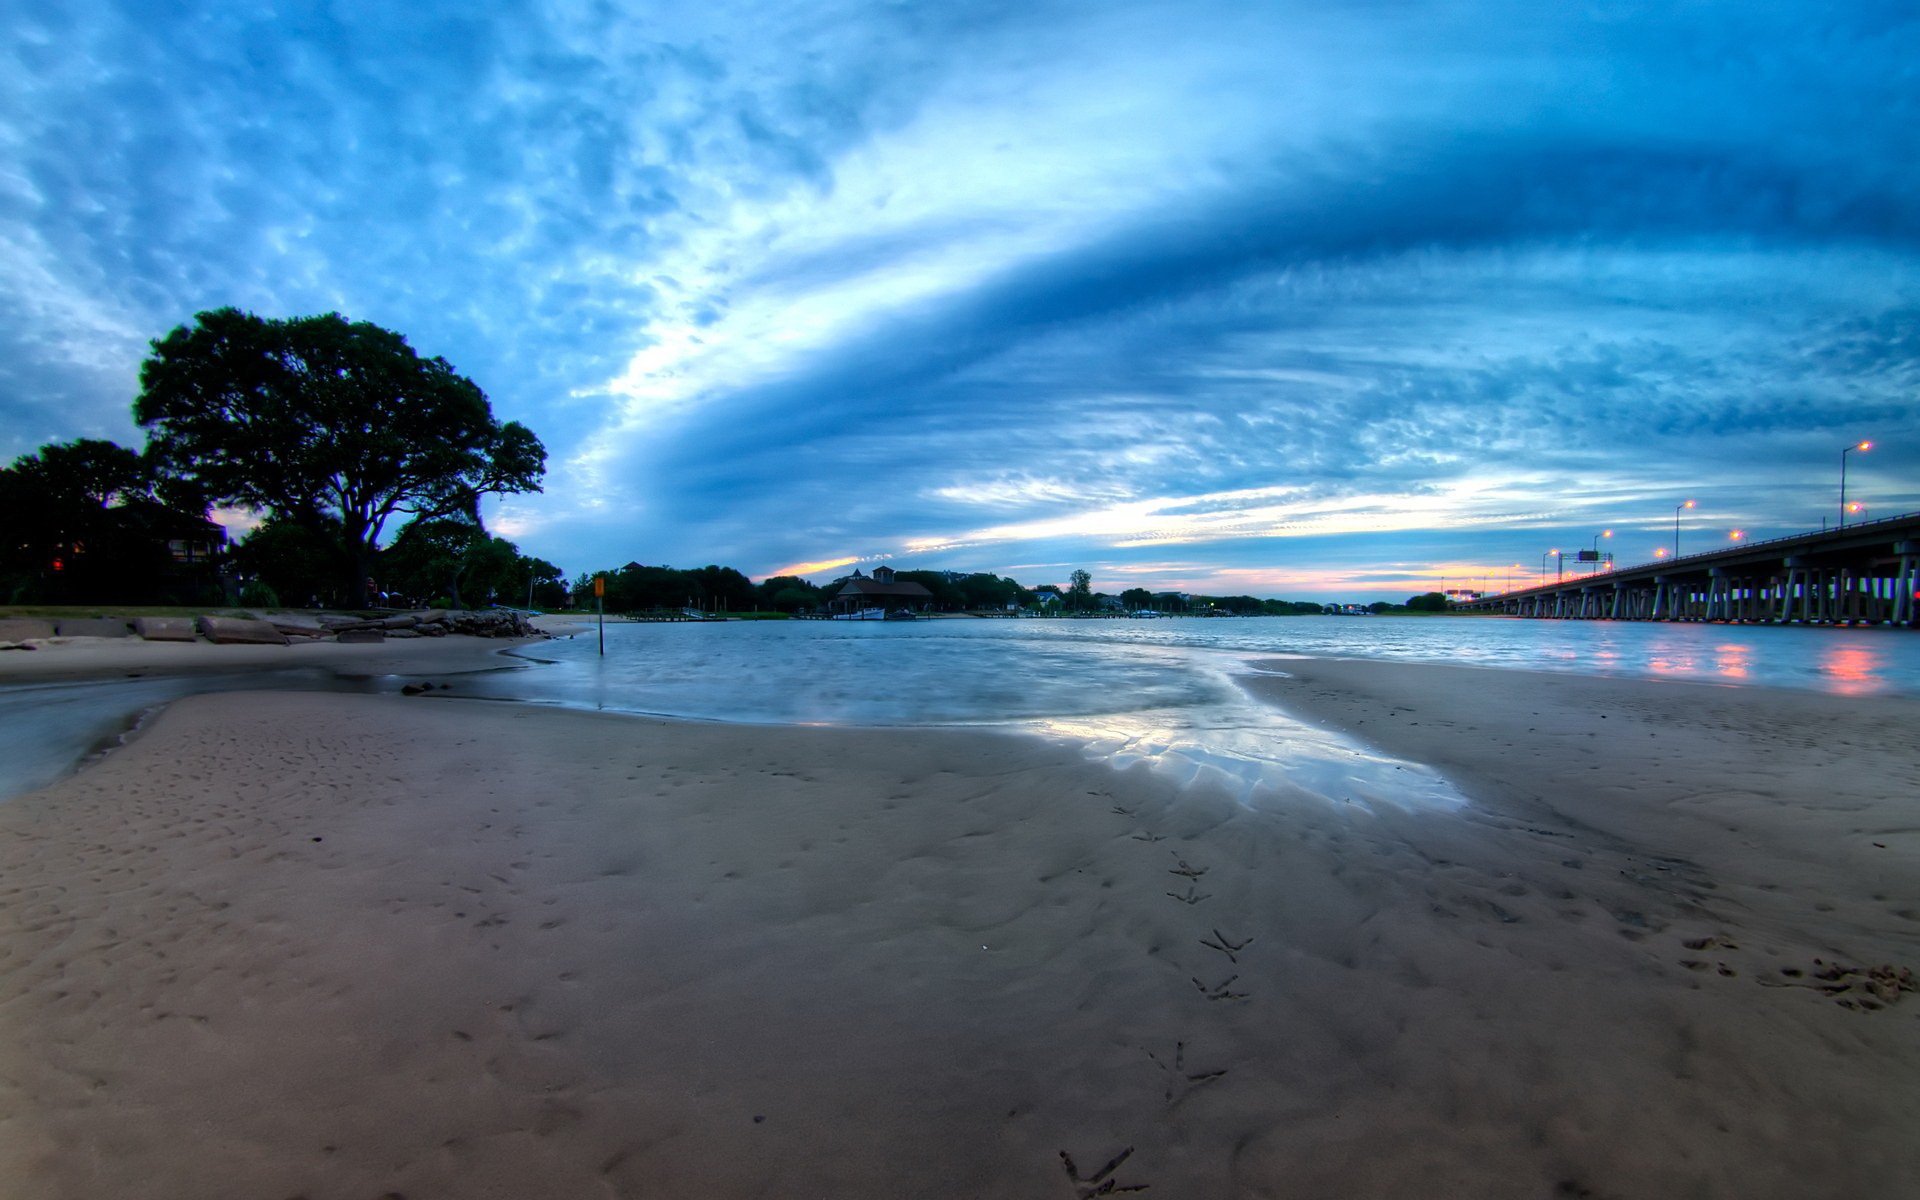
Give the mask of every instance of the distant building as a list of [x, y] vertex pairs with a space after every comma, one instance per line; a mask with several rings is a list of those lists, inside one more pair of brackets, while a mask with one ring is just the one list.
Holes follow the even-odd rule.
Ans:
[[1045, 585], [1034, 589], [1034, 603], [1042, 607], [1062, 603], [1062, 595], [1056, 586], [1050, 585]]
[[897, 582], [893, 569], [884, 566], [876, 568], [871, 577], [863, 576], [858, 568], [827, 604], [830, 612], [850, 612], [873, 608], [918, 610], [927, 607], [933, 600], [932, 592], [917, 582]]

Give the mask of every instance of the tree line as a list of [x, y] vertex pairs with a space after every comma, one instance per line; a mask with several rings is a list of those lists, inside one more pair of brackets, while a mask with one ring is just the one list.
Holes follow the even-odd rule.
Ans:
[[[147, 440], [139, 451], [94, 438], [46, 445], [0, 470], [0, 510], [8, 515], [0, 546], [0, 593], [11, 603], [210, 603], [363, 606], [387, 592], [430, 603], [530, 590], [552, 602], [564, 599], [561, 572], [486, 531], [478, 507], [483, 496], [540, 491], [546, 453], [538, 438], [521, 423], [496, 421], [484, 392], [441, 358], [423, 358], [397, 333], [336, 314], [273, 320], [225, 307], [204, 313], [151, 344], [132, 411]], [[244, 509], [260, 522], [231, 552], [198, 553], [225, 539], [207, 519], [215, 505]]]
[[[756, 583], [735, 568], [713, 565], [689, 569], [631, 563], [611, 571], [580, 573], [572, 583], [573, 604], [592, 607], [594, 578], [604, 578], [604, 607], [611, 612], [675, 611], [689, 609], [719, 614], [760, 612], [798, 614], [822, 610], [853, 576], [844, 574], [820, 586], [798, 576], [776, 575]], [[1150, 609], [1183, 614], [1228, 613], [1235, 615], [1317, 615], [1327, 610], [1321, 603], [1229, 596], [1155, 594], [1136, 587], [1114, 597], [1092, 591], [1090, 574], [1076, 570], [1065, 590], [1051, 585], [1026, 586], [1014, 579], [993, 574], [927, 570], [895, 571], [895, 582], [921, 584], [930, 594], [929, 609], [947, 612], [1002, 612], [1012, 610], [1056, 610], [1064, 612], [1135, 611]]]

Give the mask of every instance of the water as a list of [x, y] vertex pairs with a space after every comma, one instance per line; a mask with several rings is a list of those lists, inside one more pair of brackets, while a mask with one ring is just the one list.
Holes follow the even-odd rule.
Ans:
[[542, 671], [477, 679], [466, 691], [506, 698], [702, 720], [873, 726], [990, 725], [1019, 727], [1080, 745], [1091, 755], [1118, 764], [1143, 762], [1183, 780], [1210, 780], [1245, 798], [1307, 792], [1337, 803], [1451, 806], [1462, 802], [1447, 782], [1423, 766], [1397, 761], [1251, 701], [1233, 680], [1258, 662], [1302, 655], [1433, 661], [1596, 674], [1680, 677], [1726, 683], [1850, 692], [1914, 692], [1920, 683], [1920, 640], [1908, 632], [1439, 618], [1250, 618], [1226, 620], [1091, 621], [968, 620], [609, 625], [605, 659], [593, 634], [533, 646], [523, 653], [549, 663]]
[[367, 685], [338, 680], [328, 673], [311, 669], [225, 674], [149, 675], [112, 680], [46, 682], [0, 688], [0, 799], [40, 787], [62, 777], [89, 754], [112, 746], [147, 713], [186, 695], [215, 691], [339, 689], [366, 690]]
[[[747, 622], [608, 625], [605, 659], [592, 633], [526, 647], [527, 669], [460, 676], [454, 695], [728, 722], [865, 726], [1001, 726], [1053, 738], [1115, 765], [1143, 763], [1183, 781], [1210, 781], [1254, 802], [1309, 796], [1337, 804], [1451, 807], [1464, 801], [1444, 779], [1425, 767], [1387, 757], [1250, 700], [1234, 681], [1258, 662], [1296, 656], [1362, 657], [1606, 675], [1683, 678], [1717, 683], [1860, 694], [1920, 694], [1920, 638], [1907, 630], [1844, 630], [1632, 623], [1381, 617], [1126, 621], [934, 620], [907, 622]], [[0, 688], [0, 796], [45, 783], [144, 708], [195, 690], [327, 684], [286, 674]]]
[[950, 724], [1204, 705], [1237, 694], [1229, 676], [1249, 661], [1290, 656], [1374, 658], [1603, 675], [1679, 678], [1715, 683], [1861, 694], [1920, 694], [1920, 638], [1910, 631], [1475, 618], [1290, 618], [1121, 620], [1004, 620], [609, 624], [607, 661], [599, 662], [592, 634], [533, 647], [525, 652], [560, 668], [534, 685], [594, 706], [706, 719], [835, 724]]

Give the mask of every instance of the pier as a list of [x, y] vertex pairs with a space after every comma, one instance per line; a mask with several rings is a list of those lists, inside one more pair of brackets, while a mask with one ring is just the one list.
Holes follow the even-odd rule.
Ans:
[[1920, 628], [1920, 512], [1831, 529], [1733, 545], [1707, 552], [1561, 579], [1557, 582], [1455, 602], [1452, 610], [1538, 618], [1839, 625], [1895, 625]]

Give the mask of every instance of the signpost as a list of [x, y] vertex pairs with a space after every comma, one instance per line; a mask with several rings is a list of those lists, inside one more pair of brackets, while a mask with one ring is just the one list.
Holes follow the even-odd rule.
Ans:
[[604, 629], [604, 605], [605, 583], [604, 576], [595, 576], [594, 581], [594, 593], [596, 600], [596, 611], [598, 619], [599, 639], [599, 656], [604, 657], [605, 652]]

